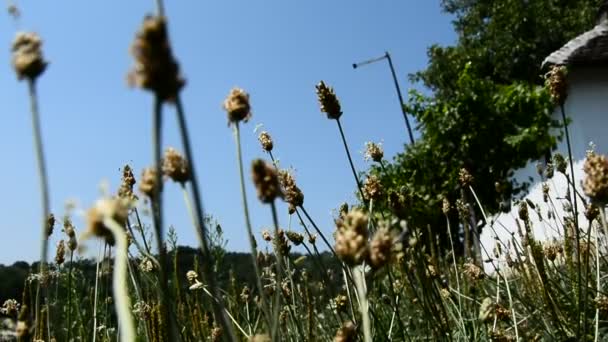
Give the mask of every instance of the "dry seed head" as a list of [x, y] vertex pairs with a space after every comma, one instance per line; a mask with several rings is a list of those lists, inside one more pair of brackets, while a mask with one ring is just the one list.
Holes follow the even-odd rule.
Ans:
[[225, 100], [223, 104], [223, 109], [227, 112], [229, 123], [237, 123], [241, 121], [247, 122], [251, 116], [251, 109], [249, 97], [249, 94], [242, 89], [234, 87], [231, 91]]
[[140, 192], [141, 192], [147, 196], [151, 199], [154, 198], [156, 190], [157, 185], [156, 168], [145, 168], [142, 172], [141, 181], [139, 187]]
[[338, 99], [334, 92], [333, 88], [327, 87], [323, 81], [320, 81], [316, 86], [316, 91], [321, 111], [326, 113], [329, 119], [339, 119], [342, 114], [341, 107]]
[[482, 269], [478, 266], [472, 263], [465, 263], [464, 266], [463, 273], [468, 277], [473, 280], [479, 280], [483, 279], [485, 275]]
[[552, 66], [549, 72], [545, 76], [545, 85], [548, 89], [555, 104], [559, 105], [563, 105], [567, 97], [568, 86], [566, 80], [567, 70], [565, 66]]
[[285, 170], [281, 170], [279, 173], [279, 180], [284, 194], [284, 198], [287, 203], [289, 203], [290, 207], [294, 209], [303, 205], [304, 197], [303, 193], [300, 189], [296, 184], [293, 175], [289, 171]]
[[152, 261], [147, 257], [144, 257], [141, 261], [139, 265], [139, 269], [143, 272], [145, 273], [149, 273], [153, 271], [154, 269], [154, 265]]
[[78, 246], [75, 231], [75, 229], [70, 219], [66, 216], [64, 219], [64, 230], [66, 234], [68, 237], [68, 241], [67, 243], [68, 247], [72, 252], [76, 250], [77, 246]]
[[376, 175], [370, 175], [364, 182], [362, 190], [364, 196], [366, 200], [372, 200], [372, 199], [376, 200], [380, 198], [383, 194], [383, 187], [380, 181]]
[[287, 231], [286, 234], [287, 238], [296, 246], [298, 246], [303, 242], [304, 238], [304, 236], [294, 231]]
[[317, 235], [315, 234], [308, 234], [308, 241], [309, 243], [314, 245], [316, 242]]
[[593, 153], [588, 155], [586, 159], [583, 167], [586, 177], [583, 183], [583, 189], [585, 194], [590, 198], [593, 203], [597, 203], [604, 204], [608, 203], [608, 158], [604, 155], [600, 155]]
[[194, 284], [197, 280], [198, 282], [198, 275], [195, 271], [191, 270], [186, 273], [186, 277], [190, 284]]
[[55, 217], [52, 213], [47, 217], [46, 228], [46, 235], [48, 239], [51, 235], [52, 235], [56, 221]]
[[285, 230], [279, 229], [275, 237], [274, 243], [275, 247], [275, 251], [279, 251], [282, 256], [287, 256], [291, 250], [291, 246], [289, 244], [284, 231]]
[[560, 153], [556, 153], [554, 156], [553, 161], [555, 165], [555, 169], [559, 172], [563, 174], [565, 174], [567, 170], [567, 163], [565, 157]]
[[345, 214], [345, 218], [336, 220], [336, 226], [337, 230], [335, 238], [335, 249], [338, 256], [346, 263], [350, 265], [357, 265], [361, 263], [366, 259], [368, 252], [368, 232], [367, 228], [368, 222], [368, 218], [366, 214], [356, 208]]
[[448, 215], [450, 211], [451, 206], [449, 201], [448, 199], [444, 197], [442, 201], [442, 212], [446, 215]]
[[343, 323], [343, 324], [337, 331], [333, 341], [336, 342], [353, 342], [355, 341], [357, 336], [356, 327], [351, 321], [347, 321]]
[[391, 259], [392, 250], [395, 243], [395, 237], [391, 233], [388, 228], [384, 227], [380, 227], [375, 233], [370, 243], [369, 260], [369, 265], [374, 269], [379, 269], [386, 265]]
[[472, 183], [474, 179], [472, 175], [469, 173], [467, 169], [463, 168], [462, 167], [459, 171], [459, 181], [461, 185], [461, 186], [466, 187], [470, 186]]
[[57, 245], [56, 252], [55, 260], [57, 265], [60, 265], [64, 263], [65, 259], [65, 251], [66, 253], [65, 247], [65, 243], [63, 239], [59, 241]]
[[211, 331], [211, 341], [216, 342], [218, 342], [222, 340], [223, 331], [221, 327], [214, 327]]
[[135, 38], [131, 46], [131, 53], [135, 60], [134, 66], [128, 75], [129, 85], [152, 91], [161, 101], [174, 101], [182, 87], [185, 85], [185, 81], [180, 74], [179, 66], [172, 54], [171, 47], [168, 38], [165, 18], [156, 16], [146, 16], [140, 29], [137, 33]]
[[26, 78], [30, 80], [34, 80], [43, 73], [46, 68], [48, 63], [44, 59], [41, 48], [42, 44], [42, 40], [36, 33], [24, 32], [18, 32], [12, 44], [12, 64], [19, 80]]
[[337, 312], [346, 312], [348, 303], [348, 297], [344, 295], [339, 295], [334, 299], [335, 303]]
[[0, 313], [1, 313], [8, 316], [15, 317], [18, 315], [20, 307], [19, 303], [14, 299], [7, 299], [5, 301], [0, 309]]
[[549, 179], [553, 178], [554, 174], [554, 172], [555, 168], [553, 163], [547, 163], [545, 166], [545, 176], [548, 180]]
[[129, 165], [125, 165], [123, 168], [121, 184], [118, 190], [118, 196], [122, 198], [133, 200], [137, 199], [133, 192], [133, 187], [136, 181], [131, 168]]
[[271, 152], [273, 148], [273, 141], [269, 133], [265, 131], [262, 131], [259, 136], [258, 139], [264, 151]]
[[262, 237], [264, 241], [270, 242], [272, 240], [272, 236], [270, 232], [267, 230], [263, 230], [262, 233]]
[[255, 186], [256, 186], [258, 198], [264, 203], [271, 203], [278, 197], [282, 197], [283, 195], [281, 191], [277, 172], [275, 167], [270, 165], [261, 159], [257, 159], [252, 162], [252, 178]]
[[589, 221], [590, 222], [594, 221], [599, 215], [599, 209], [597, 206], [592, 204], [589, 204], [585, 206], [585, 216]]
[[364, 157], [367, 160], [372, 160], [375, 162], [381, 162], [383, 157], [383, 151], [382, 146], [381, 144], [377, 144], [373, 142], [366, 142], [366, 148], [365, 152]]
[[112, 233], [106, 226], [103, 219], [110, 218], [116, 222], [119, 226], [123, 227], [125, 226], [129, 211], [129, 201], [119, 198], [110, 198], [108, 199], [100, 199], [95, 204], [87, 213], [87, 232], [92, 235], [103, 238], [111, 245], [113, 245], [115, 241]]
[[166, 149], [162, 163], [162, 171], [164, 175], [170, 178], [174, 181], [183, 185], [190, 179], [190, 169], [187, 161], [185, 157], [181, 155], [178, 151], [171, 147]]
[[608, 297], [604, 295], [600, 294], [600, 296], [599, 294], [595, 300], [596, 307], [600, 310], [598, 311], [600, 311], [605, 314], [608, 313]]

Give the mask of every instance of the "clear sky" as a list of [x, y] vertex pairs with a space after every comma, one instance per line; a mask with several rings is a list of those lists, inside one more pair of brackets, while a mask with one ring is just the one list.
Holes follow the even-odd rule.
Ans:
[[[314, 86], [320, 79], [334, 87], [344, 110], [342, 122], [359, 171], [368, 168], [361, 152], [366, 141], [383, 141], [387, 160], [402, 149], [407, 137], [388, 66], [385, 61], [354, 70], [352, 62], [380, 56], [387, 49], [392, 55], [404, 95], [412, 85], [408, 83], [407, 74], [424, 68], [427, 62], [426, 48], [433, 43], [452, 44], [456, 38], [450, 23], [451, 18], [440, 10], [439, 1], [423, 0], [330, 1], [324, 0], [290, 1], [280, 0], [244, 1], [165, 1], [173, 49], [188, 83], [182, 92], [206, 211], [222, 223], [229, 250], [248, 251], [240, 198], [234, 139], [220, 104], [233, 86], [242, 87], [251, 94], [253, 117], [242, 129], [248, 193], [254, 229], [257, 233], [272, 224], [269, 207], [259, 204], [250, 180], [249, 167], [251, 159], [265, 157], [253, 128], [262, 123], [275, 140], [275, 154], [283, 166], [296, 168], [296, 180], [305, 193], [305, 206], [328, 235], [333, 231], [332, 210], [342, 202], [355, 202], [355, 185], [335, 123], [319, 112]], [[66, 200], [75, 198], [81, 211], [85, 210], [100, 196], [99, 183], [107, 180], [113, 193], [120, 182], [120, 168], [126, 163], [131, 164], [138, 178], [142, 168], [151, 164], [151, 112], [153, 99], [150, 93], [128, 88], [125, 75], [133, 63], [127, 50], [145, 14], [154, 11], [153, 1], [84, 1], [78, 0], [44, 1], [17, 1], [23, 15], [17, 24], [7, 15], [0, 16], [0, 46], [6, 47], [0, 57], [0, 112], [5, 121], [0, 126], [3, 166], [0, 170], [0, 232], [0, 263], [9, 264], [17, 260], [33, 261], [39, 257], [40, 198], [31, 130], [26, 84], [17, 81], [10, 63], [10, 45], [17, 30], [34, 30], [42, 36], [44, 53], [51, 65], [39, 81], [41, 119], [50, 183], [52, 209], [58, 218], [63, 215]], [[180, 192], [175, 184], [167, 184], [165, 196], [166, 223], [176, 226], [180, 244], [196, 245], [196, 241]], [[173, 107], [165, 107], [165, 145], [181, 150]], [[286, 206], [279, 206], [281, 226], [289, 224]], [[52, 257], [56, 240], [61, 233], [57, 227], [49, 252]], [[75, 217], [78, 232], [84, 229], [82, 217]], [[95, 250], [96, 242], [90, 240], [87, 245]], [[300, 231], [294, 220], [292, 227]]]

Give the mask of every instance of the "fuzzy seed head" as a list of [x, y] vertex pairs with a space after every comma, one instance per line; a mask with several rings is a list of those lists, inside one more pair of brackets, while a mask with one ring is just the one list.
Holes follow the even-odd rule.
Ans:
[[485, 274], [482, 269], [478, 266], [472, 263], [465, 263], [464, 266], [463, 273], [472, 280], [474, 280], [474, 281], [483, 279], [485, 276]]
[[586, 177], [583, 183], [583, 189], [585, 194], [590, 198], [593, 203], [604, 204], [608, 203], [608, 158], [604, 155], [600, 155], [592, 153], [587, 156], [583, 167]]
[[553, 161], [555, 165], [555, 169], [559, 172], [563, 174], [567, 173], [567, 162], [564, 156], [560, 153], [556, 153], [554, 156]]
[[269, 133], [265, 131], [262, 131], [259, 136], [258, 139], [263, 149], [267, 152], [271, 152], [273, 148], [273, 141]]
[[369, 262], [370, 266], [374, 269], [379, 269], [386, 265], [391, 259], [392, 250], [395, 243], [395, 237], [391, 233], [386, 227], [380, 227], [375, 233], [370, 243]]
[[363, 193], [366, 200], [376, 200], [380, 198], [383, 194], [384, 190], [382, 185], [379, 179], [376, 175], [370, 175], [364, 182], [362, 189]]
[[44, 59], [41, 48], [42, 44], [42, 41], [38, 34], [29, 32], [18, 32], [14, 40], [12, 46], [12, 64], [19, 80], [25, 79], [34, 80], [42, 74], [46, 68], [48, 64]]
[[7, 299], [5, 301], [0, 309], [0, 313], [11, 317], [15, 317], [18, 315], [20, 307], [19, 303], [14, 299]]
[[257, 191], [258, 198], [264, 203], [271, 203], [278, 197], [283, 197], [279, 182], [279, 178], [275, 167], [270, 165], [261, 159], [257, 159], [252, 162], [252, 179]]
[[467, 187], [471, 185], [473, 181], [473, 177], [466, 168], [461, 168], [459, 171], [459, 181], [462, 187]]
[[135, 178], [132, 171], [131, 167], [127, 163], [123, 168], [121, 184], [118, 190], [118, 197], [124, 198], [132, 200], [136, 200], [137, 196], [133, 192], [133, 187], [136, 182]]
[[287, 237], [295, 246], [299, 246], [303, 242], [304, 238], [305, 237], [301, 234], [294, 231], [287, 231], [286, 233]]
[[100, 199], [95, 204], [87, 213], [87, 232], [92, 235], [103, 238], [111, 245], [114, 245], [115, 241], [112, 232], [107, 227], [103, 221], [107, 218], [111, 218], [119, 225], [124, 228], [128, 215], [130, 209], [128, 201], [118, 198], [110, 198], [108, 199]]
[[186, 273], [186, 277], [188, 281], [190, 284], [194, 284], [198, 279], [198, 275], [195, 271], [191, 270]]
[[337, 255], [346, 263], [352, 266], [360, 264], [365, 260], [368, 254], [368, 232], [367, 228], [368, 222], [368, 218], [366, 214], [357, 209], [353, 209], [345, 215], [344, 219], [338, 219], [336, 223], [335, 250]]
[[48, 239], [51, 235], [52, 235], [56, 221], [54, 214], [51, 213], [47, 218], [46, 227], [46, 233]]
[[339, 119], [342, 114], [340, 103], [335, 93], [334, 92], [333, 88], [329, 87], [321, 80], [316, 86], [316, 91], [321, 111], [327, 114], [328, 119]]
[[56, 252], [55, 260], [57, 265], [60, 265], [64, 263], [65, 259], [65, 254], [66, 250], [65, 247], [65, 243], [63, 239], [59, 241], [57, 245]]
[[299, 207], [303, 205], [304, 197], [303, 193], [297, 185], [293, 176], [289, 171], [285, 170], [281, 170], [279, 173], [279, 179], [282, 190], [284, 194], [284, 198], [286, 202], [290, 204], [290, 208], [294, 208]]
[[565, 103], [567, 96], [568, 88], [567, 79], [566, 81], [567, 70], [565, 66], [553, 66], [550, 70], [545, 76], [545, 85], [548, 89], [553, 100], [556, 105], [562, 105]]
[[147, 196], [151, 199], [155, 197], [156, 189], [157, 185], [156, 168], [145, 168], [142, 172], [141, 181], [139, 187], [140, 192], [141, 192]]
[[75, 229], [69, 217], [65, 217], [64, 220], [64, 230], [68, 238], [67, 246], [72, 252], [76, 250], [77, 246], [78, 246], [75, 231]]
[[223, 109], [227, 112], [229, 123], [237, 123], [241, 121], [247, 122], [251, 116], [250, 95], [242, 89], [234, 87], [230, 92], [223, 104]]
[[171, 147], [166, 150], [162, 163], [162, 170], [164, 175], [170, 178], [174, 181], [181, 184], [185, 184], [190, 178], [190, 170], [188, 162], [185, 157], [181, 155], [178, 151]]
[[377, 144], [373, 142], [366, 142], [366, 149], [364, 155], [365, 160], [371, 160], [378, 163], [382, 161], [383, 155], [383, 149], [381, 144]]
[[173, 102], [177, 97], [180, 90], [185, 85], [185, 81], [180, 74], [178, 63], [173, 56], [170, 43], [168, 37], [165, 18], [156, 16], [146, 16], [140, 29], [137, 33], [135, 38], [131, 46], [131, 53], [135, 60], [134, 66], [127, 76], [129, 85], [152, 91], [160, 100]]

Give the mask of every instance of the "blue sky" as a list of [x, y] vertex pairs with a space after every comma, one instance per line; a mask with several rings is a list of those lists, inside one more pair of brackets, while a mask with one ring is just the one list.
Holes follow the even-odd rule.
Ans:
[[[271, 133], [275, 142], [275, 154], [282, 166], [295, 168], [296, 180], [305, 193], [305, 206], [328, 235], [333, 231], [331, 211], [345, 201], [353, 203], [355, 186], [335, 123], [320, 113], [313, 86], [322, 79], [334, 88], [341, 101], [344, 113], [342, 121], [358, 170], [367, 169], [361, 152], [366, 141], [383, 141], [387, 159], [402, 150], [407, 137], [387, 63], [379, 63], [354, 70], [351, 63], [391, 52], [404, 94], [412, 85], [407, 82], [407, 74], [424, 68], [427, 62], [426, 48], [433, 43], [452, 44], [455, 39], [449, 16], [441, 12], [438, 1], [421, 0], [333, 1], [314, 0], [302, 1], [166, 1], [174, 52], [188, 82], [182, 94], [189, 124], [205, 209], [222, 224], [230, 250], [248, 250], [241, 205], [233, 135], [220, 104], [233, 86], [242, 87], [251, 94], [253, 117], [242, 129], [249, 202], [255, 232], [272, 225], [269, 207], [259, 204], [248, 174], [250, 160], [264, 156], [253, 130], [258, 123]], [[42, 125], [50, 182], [52, 209], [58, 218], [63, 215], [66, 200], [75, 199], [83, 212], [100, 196], [99, 183], [106, 180], [114, 192], [120, 181], [120, 168], [126, 163], [131, 164], [138, 178], [142, 168], [151, 164], [151, 120], [152, 96], [140, 90], [128, 88], [125, 75], [133, 63], [128, 48], [145, 14], [153, 11], [153, 1], [17, 1], [23, 14], [17, 24], [7, 14], [0, 17], [0, 46], [6, 47], [0, 58], [0, 97], [4, 121], [0, 128], [0, 143], [4, 152], [1, 174], [0, 221], [0, 263], [38, 259], [40, 204], [26, 84], [17, 81], [10, 64], [10, 45], [17, 30], [34, 30], [44, 38], [44, 52], [51, 65], [39, 81], [39, 90]], [[167, 184], [165, 196], [166, 223], [176, 226], [180, 244], [196, 244], [180, 191], [172, 184]], [[181, 151], [173, 107], [165, 107], [165, 147], [174, 146]], [[289, 223], [286, 208], [281, 204], [279, 218], [283, 227]], [[55, 243], [60, 233], [57, 228], [49, 250], [52, 258]], [[75, 222], [80, 233], [84, 228], [83, 219], [77, 216]], [[96, 241], [87, 241], [88, 248], [96, 249]]]

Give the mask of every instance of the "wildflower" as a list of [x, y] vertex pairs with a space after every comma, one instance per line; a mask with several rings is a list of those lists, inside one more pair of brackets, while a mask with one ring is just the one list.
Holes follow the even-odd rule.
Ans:
[[263, 240], [267, 241], [268, 242], [272, 240], [272, 236], [270, 232], [266, 229], [262, 231], [262, 236]]
[[276, 234], [274, 243], [275, 247], [275, 250], [278, 250], [282, 256], [286, 256], [289, 254], [291, 247], [289, 244], [284, 231], [281, 229], [279, 229]]
[[13, 54], [12, 59], [13, 67], [19, 80], [26, 78], [33, 81], [43, 73], [48, 64], [44, 59], [41, 48], [43, 42], [37, 33], [18, 32], [13, 42], [12, 49]]
[[142, 171], [141, 182], [139, 186], [139, 190], [150, 198], [154, 198], [156, 191], [157, 184], [156, 169], [152, 168], [146, 168]]
[[60, 265], [64, 263], [65, 259], [65, 244], [64, 240], [60, 240], [57, 245], [56, 252], [55, 260], [57, 265]]
[[321, 111], [326, 113], [329, 119], [339, 119], [342, 114], [341, 107], [338, 99], [334, 92], [333, 88], [327, 87], [323, 81], [320, 81], [316, 86], [316, 91]]
[[372, 160], [379, 163], [382, 161], [383, 155], [383, 150], [381, 144], [377, 144], [372, 142], [366, 142], [365, 147], [366, 145], [366, 149], [364, 155], [365, 160]]
[[8, 316], [16, 316], [19, 312], [20, 306], [18, 302], [14, 299], [7, 299], [5, 301], [0, 309], [0, 313], [1, 313]]
[[131, 168], [128, 164], [123, 167], [123, 171], [121, 184], [118, 190], [118, 197], [124, 198], [132, 200], [136, 200], [137, 198], [133, 193], [133, 187], [136, 181]]
[[133, 306], [132, 312], [136, 315], [141, 319], [144, 320], [148, 318], [150, 313], [152, 312], [152, 309], [150, 305], [145, 302], [141, 301], [137, 301]]
[[260, 159], [257, 159], [252, 162], [252, 178], [257, 190], [258, 197], [263, 203], [272, 203], [276, 197], [283, 197], [280, 187], [277, 173], [275, 168], [264, 161]]
[[590, 198], [593, 203], [599, 203], [604, 204], [608, 203], [608, 158], [604, 155], [600, 155], [593, 153], [586, 158], [583, 169], [586, 174], [586, 177], [583, 183], [583, 189], [586, 195]]
[[370, 175], [364, 182], [362, 190], [363, 190], [363, 194], [366, 200], [378, 199], [382, 196], [383, 192], [383, 187], [380, 181], [376, 175]]
[[560, 153], [556, 153], [554, 156], [553, 160], [557, 171], [563, 174], [565, 174], [567, 169], [567, 164], [566, 160], [562, 154]]
[[245, 285], [242, 290], [240, 297], [243, 302], [249, 302], [251, 295], [251, 291], [247, 285]]
[[115, 198], [110, 199], [100, 199], [95, 204], [87, 213], [87, 233], [95, 236], [105, 238], [110, 245], [113, 245], [115, 241], [112, 233], [106, 226], [104, 222], [105, 218], [110, 218], [122, 227], [124, 227], [128, 216], [129, 208], [128, 202], [123, 199]]
[[46, 233], [48, 239], [51, 235], [52, 235], [56, 221], [55, 217], [51, 212], [47, 218], [47, 226]]
[[237, 123], [241, 121], [247, 122], [251, 116], [251, 108], [249, 100], [249, 94], [242, 89], [238, 88], [233, 88], [228, 96], [225, 100], [223, 104], [223, 109], [227, 112], [229, 123]]
[[560, 105], [560, 106], [564, 104], [567, 97], [567, 93], [568, 87], [566, 79], [567, 71], [566, 67], [562, 66], [553, 66], [549, 72], [545, 76], [545, 85], [548, 89], [555, 104]]
[[376, 232], [370, 243], [369, 262], [370, 266], [374, 269], [380, 269], [390, 261], [392, 249], [395, 243], [395, 238], [386, 227], [380, 227]]
[[279, 179], [284, 195], [285, 200], [289, 205], [290, 214], [291, 213], [295, 212], [295, 208], [303, 205], [304, 197], [303, 193], [300, 189], [296, 184], [294, 178], [290, 172], [286, 170], [280, 170], [279, 173]]
[[485, 275], [482, 269], [478, 266], [472, 263], [465, 263], [463, 272], [465, 275], [473, 280], [478, 280], [483, 279]]
[[221, 327], [217, 327], [216, 325], [211, 331], [211, 341], [216, 342], [218, 342], [222, 340], [223, 331]]
[[451, 207], [450, 203], [448, 199], [444, 197], [442, 201], [442, 212], [446, 215], [448, 215], [451, 208]]
[[549, 193], [550, 189], [548, 184], [547, 183], [543, 183], [542, 185], [543, 201], [546, 203], [548, 203], [549, 197]]
[[367, 229], [368, 221], [368, 216], [359, 210], [355, 209], [347, 213], [344, 218], [336, 221], [337, 230], [335, 240], [335, 249], [338, 256], [346, 263], [350, 265], [357, 265], [364, 261], [368, 254], [368, 247], [367, 243], [368, 233]]
[[198, 275], [195, 271], [191, 270], [186, 273], [186, 277], [189, 282], [190, 283], [192, 284], [198, 281]]
[[68, 237], [68, 242], [67, 244], [69, 249], [73, 252], [77, 247], [78, 246], [74, 227], [69, 217], [65, 217], [64, 220], [64, 230], [66, 234]]
[[139, 269], [143, 272], [148, 273], [152, 272], [154, 270], [154, 266], [152, 262], [148, 257], [144, 257], [141, 261], [139, 265]]
[[548, 180], [549, 179], [553, 178], [554, 174], [554, 170], [555, 168], [553, 163], [547, 163], [545, 167], [545, 176]]
[[463, 168], [462, 167], [459, 171], [459, 181], [461, 185], [461, 186], [466, 187], [470, 186], [472, 184], [473, 180], [473, 176], [469, 173], [467, 169]]
[[162, 170], [163, 174], [170, 178], [174, 181], [183, 185], [190, 179], [190, 171], [189, 167], [188, 162], [182, 155], [173, 148], [168, 148], [165, 153], [162, 163]]
[[259, 136], [258, 139], [264, 151], [271, 152], [273, 148], [273, 141], [269, 133], [265, 131], [262, 131]]
[[545, 245], [543, 251], [544, 255], [547, 259], [548, 260], [552, 262], [556, 259], [557, 255], [562, 253], [563, 251], [563, 246], [556, 242], [552, 242]]
[[597, 206], [592, 204], [589, 204], [585, 206], [585, 216], [589, 221], [590, 222], [594, 221], [599, 215], [599, 209]]
[[130, 85], [152, 91], [161, 101], [174, 101], [182, 87], [185, 85], [185, 81], [180, 74], [179, 65], [172, 55], [171, 46], [169, 42], [165, 18], [156, 16], [146, 16], [140, 29], [137, 33], [131, 47], [131, 53], [136, 61], [133, 68], [128, 75], [128, 80]]
[[346, 312], [348, 303], [348, 299], [347, 296], [343, 295], [339, 295], [334, 299], [337, 312]]
[[303, 241], [304, 239], [303, 235], [298, 233], [294, 231], [287, 231], [286, 234], [288, 239], [296, 246], [300, 245]]
[[354, 342], [356, 339], [356, 326], [350, 321], [345, 321], [342, 326], [338, 329], [334, 338], [334, 342]]

